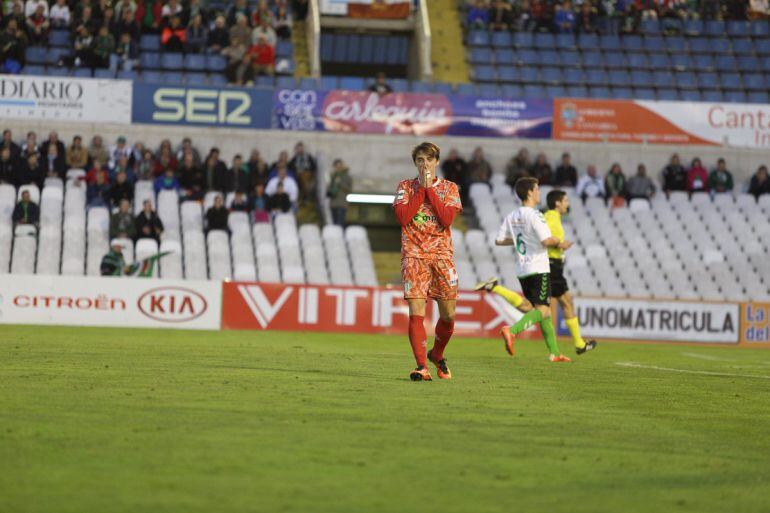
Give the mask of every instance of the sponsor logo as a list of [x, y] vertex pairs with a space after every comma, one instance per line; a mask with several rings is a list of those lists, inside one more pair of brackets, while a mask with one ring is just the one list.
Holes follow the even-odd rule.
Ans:
[[159, 287], [148, 291], [141, 295], [137, 301], [137, 306], [141, 313], [154, 320], [173, 323], [188, 322], [201, 316], [208, 309], [208, 304], [204, 296], [197, 292], [190, 289], [179, 287]]
[[126, 304], [124, 300], [119, 298], [109, 298], [105, 295], [101, 294], [95, 297], [79, 296], [78, 297], [68, 296], [33, 295], [20, 294], [15, 296], [12, 301], [13, 306], [20, 308], [34, 308], [64, 310], [64, 309], [87, 310], [126, 310]]
[[154, 93], [152, 99], [155, 110], [152, 114], [152, 121], [175, 123], [184, 122], [206, 124], [217, 124], [243, 126], [250, 125], [252, 120], [248, 113], [253, 101], [247, 92], [234, 90], [197, 89], [177, 88], [159, 88]]
[[421, 226], [426, 223], [430, 221], [430, 222], [437, 223], [437, 217], [432, 215], [422, 214], [417, 213], [413, 218], [413, 222], [418, 226]]

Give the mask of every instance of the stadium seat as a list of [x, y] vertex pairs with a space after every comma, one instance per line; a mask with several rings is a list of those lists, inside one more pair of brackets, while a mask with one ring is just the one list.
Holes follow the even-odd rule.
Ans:
[[513, 34], [513, 45], [517, 48], [530, 48], [534, 46], [534, 35], [530, 32], [524, 31], [520, 31]]
[[52, 30], [49, 34], [49, 45], [52, 47], [59, 47], [68, 48], [70, 45], [70, 36], [68, 30]]
[[491, 46], [498, 48], [507, 48], [512, 46], [513, 42], [512, 37], [510, 32], [504, 31], [497, 31], [492, 33], [491, 38]]
[[553, 49], [555, 46], [555, 40], [553, 34], [539, 32], [534, 34], [533, 47], [541, 49]]
[[165, 70], [178, 71], [182, 70], [185, 66], [184, 55], [180, 53], [169, 52], [161, 54], [160, 63], [161, 68]]
[[160, 37], [156, 34], [145, 34], [140, 37], [139, 47], [142, 52], [160, 52]]
[[646, 87], [634, 87], [634, 98], [641, 100], [655, 100], [657, 97], [655, 92], [652, 88]]
[[159, 53], [156, 53], [147, 51], [140, 54], [139, 61], [140, 68], [143, 70], [157, 70], [162, 68], [161, 63], [161, 57]]
[[220, 55], [206, 55], [206, 69], [211, 72], [223, 72], [226, 66], [226, 61], [224, 57]]
[[[488, 65], [492, 63], [492, 51], [488, 48], [475, 47], [477, 48], [471, 48], [469, 54], [469, 62], [472, 64], [477, 64]], [[512, 50], [508, 49], [512, 57]]]
[[473, 69], [474, 80], [478, 81], [487, 82], [496, 81], [496, 76], [494, 67], [490, 66], [475, 66]]
[[711, 37], [722, 37], [725, 33], [725, 22], [718, 20], [709, 20], [704, 22], [704, 34]]

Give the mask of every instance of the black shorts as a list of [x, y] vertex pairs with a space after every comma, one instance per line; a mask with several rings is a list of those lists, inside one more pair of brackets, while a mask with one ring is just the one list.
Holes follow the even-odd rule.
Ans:
[[567, 282], [564, 276], [564, 261], [561, 259], [550, 259], [550, 264], [551, 288], [552, 296], [556, 298], [560, 297], [569, 290]]
[[524, 297], [534, 305], [541, 305], [550, 306], [551, 286], [550, 274], [544, 273], [531, 275], [523, 278], [519, 278]]

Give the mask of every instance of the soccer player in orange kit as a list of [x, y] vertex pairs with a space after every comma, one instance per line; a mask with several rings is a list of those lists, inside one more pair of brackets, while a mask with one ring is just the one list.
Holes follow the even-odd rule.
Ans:
[[[409, 339], [418, 367], [409, 374], [413, 381], [431, 381], [432, 377], [427, 368], [427, 359], [436, 365], [438, 377], [442, 379], [452, 379], [444, 354], [444, 350], [453, 332], [458, 279], [453, 260], [453, 247], [450, 228], [456, 214], [462, 210], [460, 198], [456, 183], [436, 177], [440, 156], [440, 149], [434, 143], [424, 142], [412, 149], [412, 159], [418, 171], [418, 177], [399, 182], [393, 205], [395, 214], [402, 227], [402, 260], [401, 264], [404, 295], [409, 307]], [[427, 338], [423, 323], [428, 296], [437, 301], [440, 316], [435, 328], [434, 348], [427, 352]]]

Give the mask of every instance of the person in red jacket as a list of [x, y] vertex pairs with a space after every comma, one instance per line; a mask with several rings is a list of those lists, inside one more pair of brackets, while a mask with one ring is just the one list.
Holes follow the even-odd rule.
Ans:
[[166, 51], [177, 52], [183, 52], [186, 39], [186, 29], [182, 26], [179, 17], [173, 16], [171, 19], [170, 24], [162, 30], [161, 37], [161, 44]]
[[692, 160], [690, 168], [687, 173], [687, 184], [688, 190], [691, 194], [695, 192], [708, 192], [708, 172], [702, 165], [700, 159], [696, 157]]
[[[393, 205], [395, 214], [402, 228], [402, 254], [401, 265], [405, 299], [409, 307], [409, 338], [417, 366], [409, 375], [413, 381], [431, 381], [432, 377], [427, 369], [427, 359], [436, 365], [439, 379], [450, 379], [451, 375], [443, 353], [453, 332], [458, 283], [458, 276], [454, 265], [451, 226], [456, 214], [462, 210], [458, 189], [455, 183], [437, 177], [436, 170], [439, 164], [440, 150], [434, 143], [424, 142], [412, 149], [412, 160], [418, 171], [418, 177], [399, 182]], [[424, 322], [427, 297], [436, 300], [440, 316], [435, 328], [434, 347], [426, 353], [427, 343]]]
[[248, 53], [252, 58], [252, 64], [256, 75], [268, 75], [272, 76], [274, 74], [275, 56], [275, 51], [273, 47], [269, 45], [263, 37], [260, 37], [257, 43], [249, 48]]

